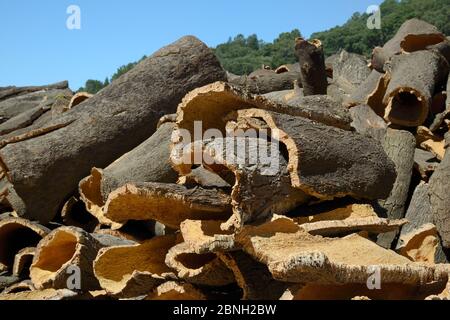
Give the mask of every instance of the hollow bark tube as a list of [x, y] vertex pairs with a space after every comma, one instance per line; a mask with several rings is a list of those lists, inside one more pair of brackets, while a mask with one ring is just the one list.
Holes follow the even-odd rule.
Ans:
[[67, 126], [35, 138], [6, 146], [0, 152], [0, 156], [5, 170], [13, 187], [11, 193], [16, 195], [13, 200], [14, 206], [19, 215], [47, 223], [53, 218], [70, 194], [75, 190], [80, 180], [88, 175], [92, 167], [105, 167], [122, 155], [139, 145], [154, 133], [159, 119], [163, 115], [175, 112], [178, 104], [186, 93], [196, 88], [216, 81], [225, 80], [226, 76], [213, 52], [204, 44], [194, 37], [185, 37], [160, 50], [142, 62], [99, 93], [58, 118], [58, 123], [68, 122]]
[[296, 41], [295, 49], [300, 65], [301, 72], [300, 73], [300, 78], [304, 91], [304, 96], [322, 94], [327, 94], [327, 77], [322, 43], [316, 39], [309, 42], [301, 38], [297, 38]]
[[428, 116], [433, 95], [436, 87], [444, 81], [448, 75], [448, 64], [441, 54], [431, 51], [419, 51], [410, 54], [406, 54], [394, 57], [390, 63], [389, 71], [391, 78], [384, 99], [385, 106], [387, 104], [385, 115], [386, 120], [398, 125], [412, 127], [419, 126], [423, 124]]

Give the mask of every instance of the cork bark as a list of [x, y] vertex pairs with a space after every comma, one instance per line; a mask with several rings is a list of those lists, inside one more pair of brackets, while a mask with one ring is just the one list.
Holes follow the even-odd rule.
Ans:
[[172, 153], [171, 160], [175, 169], [181, 174], [189, 174], [195, 165], [202, 165], [216, 173], [233, 186], [231, 194], [233, 214], [226, 223], [222, 225], [223, 230], [239, 229], [245, 224], [270, 218], [273, 213], [283, 214], [308, 200], [308, 196], [302, 191], [291, 186], [288, 170], [288, 164], [280, 152], [277, 145], [260, 138], [240, 137], [217, 138], [213, 140], [197, 141], [186, 146], [182, 144], [175, 146]]
[[104, 169], [92, 169], [91, 175], [83, 179], [79, 185], [79, 191], [81, 198], [85, 203], [88, 211], [95, 215], [104, 205], [110, 193], [128, 183], [152, 182], [171, 183], [175, 183], [178, 177], [177, 173], [172, 169], [169, 161], [171, 137], [175, 126], [172, 122], [162, 124], [158, 130], [148, 139], [131, 151], [125, 154]]
[[[450, 248], [450, 222], [449, 224], [450, 216], [449, 212], [450, 204], [450, 193], [448, 192], [450, 180], [450, 154], [447, 149], [445, 156], [441, 163], [431, 178], [429, 185], [429, 191], [432, 211], [435, 225], [437, 226], [439, 233], [442, 238], [443, 247]], [[446, 138], [447, 147], [450, 142], [450, 134], [447, 133]]]
[[448, 64], [441, 54], [431, 51], [419, 51], [409, 54], [404, 54], [393, 57], [389, 64], [388, 71], [391, 79], [387, 88], [384, 100], [386, 106], [385, 119], [395, 124], [409, 127], [413, 127], [422, 125], [428, 117], [433, 96], [436, 88], [446, 80], [448, 76], [449, 68]]
[[429, 46], [440, 43], [446, 39], [444, 35], [434, 26], [424, 21], [414, 18], [403, 23], [393, 38], [388, 41], [382, 48], [376, 47], [373, 53], [371, 67], [380, 72], [384, 72], [384, 64], [395, 55], [405, 52], [412, 52], [426, 49]]
[[295, 52], [300, 65], [300, 83], [302, 84], [303, 90], [305, 96], [313, 95], [326, 94], [328, 85], [323, 48], [321, 41], [316, 39], [311, 41], [307, 41], [301, 38], [297, 38], [295, 44]]
[[[164, 263], [167, 252], [181, 240], [175, 235], [168, 235], [166, 236], [156, 237], [139, 245], [115, 246], [101, 249], [93, 265], [95, 275], [99, 282], [101, 287], [111, 296], [119, 298], [132, 298], [148, 294], [159, 285], [167, 281], [176, 279], [175, 275], [171, 269]], [[112, 265], [116, 267], [111, 268]]]
[[356, 133], [346, 131], [316, 123], [307, 119], [256, 109], [238, 111], [238, 118], [247, 119], [257, 118], [262, 120], [271, 130], [271, 135], [287, 147], [289, 163], [288, 168], [293, 186], [302, 190], [306, 193], [324, 199], [330, 199], [350, 195], [358, 198], [373, 199], [382, 199], [387, 198], [395, 180], [395, 172], [394, 165], [376, 141]]
[[30, 271], [30, 277], [35, 287], [40, 290], [45, 289], [63, 289], [68, 288], [71, 280], [71, 277], [77, 269], [80, 273], [80, 288], [77, 290], [95, 290], [100, 288], [98, 280], [94, 277], [93, 264], [99, 250], [104, 247], [108, 247], [114, 245], [126, 245], [133, 242], [106, 235], [92, 235], [79, 228], [73, 227], [60, 227], [49, 234], [38, 244]]
[[184, 95], [195, 88], [220, 80], [225, 80], [225, 73], [211, 50], [194, 37], [185, 37], [160, 50], [145, 60], [99, 93], [55, 120], [59, 123], [71, 123], [61, 128], [28, 140], [6, 145], [0, 152], [0, 156], [13, 188], [17, 196], [14, 202], [14, 206], [19, 215], [46, 223], [54, 218], [66, 199], [76, 188], [79, 181], [88, 175], [90, 170], [94, 167], [102, 168], [107, 166], [117, 158], [141, 144], [155, 132], [158, 119], [165, 114], [173, 113]]

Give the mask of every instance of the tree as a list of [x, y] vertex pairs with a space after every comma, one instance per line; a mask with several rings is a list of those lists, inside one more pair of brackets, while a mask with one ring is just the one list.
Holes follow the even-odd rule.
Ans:
[[103, 87], [104, 89], [104, 83], [100, 81], [90, 79], [86, 81], [85, 86], [79, 89], [78, 91], [84, 91], [89, 93], [94, 94], [101, 90]]

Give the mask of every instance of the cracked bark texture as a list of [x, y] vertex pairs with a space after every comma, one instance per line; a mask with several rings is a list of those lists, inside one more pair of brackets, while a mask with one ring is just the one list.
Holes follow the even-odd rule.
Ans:
[[388, 127], [384, 120], [376, 114], [370, 106], [366, 105], [358, 105], [350, 109], [350, 114], [353, 120], [351, 124], [354, 129], [359, 133], [363, 135], [371, 137], [378, 141], [383, 142]]
[[[435, 225], [437, 226], [439, 233], [442, 239], [443, 246], [446, 248], [450, 248], [450, 192], [449, 194], [450, 186], [450, 153], [447, 148], [444, 159], [442, 161], [431, 178], [429, 185], [429, 190], [431, 206]], [[450, 144], [450, 133], [446, 133], [446, 145]]]
[[220, 258], [233, 273], [239, 286], [242, 288], [243, 292], [242, 300], [273, 300], [271, 301], [278, 300], [286, 289], [289, 284], [281, 281], [274, 280], [266, 265], [256, 261], [249, 255], [242, 251], [237, 251], [235, 252], [218, 254]]
[[[392, 129], [388, 129], [383, 143], [383, 147], [387, 155], [395, 164], [397, 175], [393, 188], [388, 198], [385, 200], [378, 201], [381, 215], [390, 219], [399, 219], [404, 218], [406, 208], [405, 205], [407, 200], [412, 176], [416, 143], [415, 137], [410, 133], [406, 131]], [[383, 234], [379, 236], [378, 243], [384, 247], [390, 248], [397, 232]]]
[[299, 77], [299, 72], [295, 71], [291, 71], [283, 73], [277, 73], [272, 70], [259, 70], [249, 75], [245, 75], [236, 77], [229, 77], [228, 81], [232, 84], [237, 85], [243, 88], [249, 92], [255, 94], [265, 94], [270, 92], [293, 89], [294, 87], [294, 83]]
[[143, 221], [154, 220], [176, 230], [180, 228], [180, 223], [187, 219], [204, 220], [224, 220], [230, 217], [232, 208], [230, 195], [218, 189], [205, 189], [197, 187], [191, 189], [175, 184], [153, 183], [138, 183], [134, 184], [128, 184], [112, 192], [109, 197], [101, 214], [100, 219], [108, 225], [112, 225], [113, 230], [121, 227], [129, 220]]
[[159, 118], [165, 114], [173, 113], [184, 95], [191, 90], [215, 81], [224, 80], [226, 76], [213, 52], [195, 37], [185, 37], [160, 50], [140, 63], [135, 68], [118, 79], [99, 93], [57, 119], [58, 123], [73, 121], [67, 126], [35, 138], [6, 146], [0, 152], [0, 157], [17, 196], [14, 202], [14, 206], [19, 215], [44, 222], [50, 221], [57, 213], [67, 198], [76, 188], [79, 181], [88, 175], [92, 167], [105, 167], [123, 154], [138, 146], [155, 132]]
[[202, 165], [216, 173], [233, 186], [231, 195], [233, 214], [229, 220], [222, 226], [223, 230], [240, 229], [244, 224], [270, 218], [272, 214], [282, 214], [307, 201], [309, 197], [302, 191], [291, 186], [287, 162], [281, 154], [276, 143], [269, 142], [265, 139], [242, 137], [229, 137], [227, 138], [217, 138], [213, 140], [197, 141], [186, 146], [181, 143], [173, 149], [171, 159], [175, 169], [181, 174], [190, 174], [193, 165]]
[[130, 152], [125, 154], [103, 170], [94, 168], [91, 172], [91, 175], [82, 180], [79, 185], [79, 191], [81, 198], [85, 203], [87, 208], [93, 215], [98, 217], [109, 195], [115, 190], [129, 183], [153, 182], [170, 183], [176, 183], [178, 175], [171, 167], [169, 159], [170, 157], [170, 146], [172, 133], [175, 127], [173, 123], [169, 122], [161, 125], [159, 129], [148, 139]]
[[344, 100], [344, 105], [349, 107], [353, 107], [359, 105], [369, 105], [379, 117], [384, 117], [386, 107], [383, 101], [385, 94], [386, 89], [390, 79], [388, 74], [384, 74], [379, 72], [373, 69], [370, 74], [362, 84], [357, 88], [353, 92], [348, 99]]
[[343, 238], [330, 239], [310, 235], [291, 222], [284, 222], [276, 221], [255, 227], [248, 227], [238, 237], [238, 241], [242, 246], [244, 251], [260, 262], [266, 264], [274, 279], [286, 282], [297, 283], [330, 284], [367, 284], [367, 280], [373, 273], [373, 267], [377, 266], [381, 272], [381, 284], [394, 283], [408, 284], [419, 287], [433, 283], [446, 284], [448, 277], [447, 271], [432, 265], [413, 264], [410, 260], [391, 251], [382, 248], [373, 242], [356, 234]]
[[307, 41], [301, 38], [297, 38], [295, 41], [295, 52], [300, 65], [300, 82], [303, 88], [303, 92], [305, 96], [314, 95], [326, 94], [328, 85], [323, 48], [321, 41], [317, 39], [311, 41]]
[[289, 164], [288, 168], [291, 178], [292, 185], [308, 194], [324, 199], [331, 199], [349, 195], [357, 198], [372, 199], [383, 199], [387, 198], [395, 179], [395, 172], [394, 165], [382, 149], [380, 144], [374, 140], [357, 133], [341, 130], [337, 128], [326, 126], [307, 119], [256, 109], [238, 111], [238, 118], [245, 119], [261, 119], [272, 130], [270, 134], [287, 147]]
[[341, 88], [347, 93], [351, 93], [363, 83], [371, 73], [367, 60], [364, 56], [352, 53], [342, 50], [338, 55], [338, 56], [333, 62], [333, 83], [337, 84]]

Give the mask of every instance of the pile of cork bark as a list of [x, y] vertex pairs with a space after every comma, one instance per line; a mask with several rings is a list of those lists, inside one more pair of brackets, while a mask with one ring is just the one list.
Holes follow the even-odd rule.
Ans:
[[46, 87], [0, 88], [0, 201], [0, 299], [182, 299], [266, 299], [447, 299], [450, 295], [448, 253], [450, 246], [450, 153], [445, 153], [450, 139], [449, 39], [430, 24], [414, 19], [404, 23], [394, 38], [375, 50], [371, 59], [343, 51], [325, 60], [321, 41], [296, 39], [297, 64], [282, 66], [276, 70], [265, 67], [246, 77], [226, 73], [210, 49], [194, 37], [185, 37], [153, 54], [93, 97], [83, 93], [73, 94], [64, 82]]

